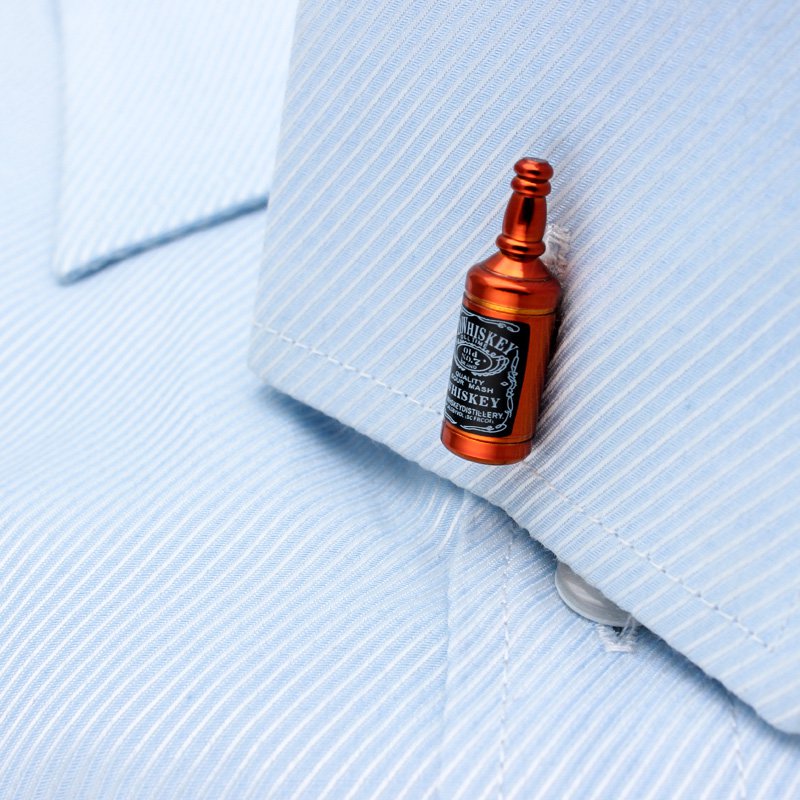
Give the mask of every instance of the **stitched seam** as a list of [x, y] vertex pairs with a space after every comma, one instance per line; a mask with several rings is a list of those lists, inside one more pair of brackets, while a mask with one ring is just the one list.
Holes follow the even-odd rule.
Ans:
[[[337, 366], [368, 380], [396, 395], [405, 398], [421, 408], [435, 415], [440, 416], [437, 412], [410, 395], [394, 388], [372, 375], [343, 362], [315, 348], [298, 341], [277, 330], [255, 321], [254, 326], [280, 339], [312, 354], [321, 357]], [[259, 376], [266, 381], [267, 376], [260, 372]]]
[[[433, 789], [433, 797], [441, 798], [441, 789], [442, 771], [444, 766], [443, 755], [447, 738], [450, 704], [449, 688], [451, 665], [451, 649], [453, 641], [453, 628], [451, 596], [453, 588], [456, 551], [459, 545], [458, 539], [450, 555], [447, 571], [446, 613], [447, 641], [443, 694], [441, 725], [441, 736], [438, 755], [438, 767]], [[466, 489], [462, 489], [463, 494], [461, 503], [457, 511], [457, 518], [453, 534], [461, 538], [468, 528], [475, 524], [482, 509], [476, 509], [466, 518], [472, 496]]]
[[[559, 489], [532, 466], [527, 464], [523, 468], [531, 475], [539, 480], [584, 517], [617, 539], [620, 543], [649, 564], [671, 581], [684, 589], [708, 608], [721, 616], [758, 644], [770, 652], [774, 652], [775, 645], [767, 642], [760, 635], [745, 624], [735, 615], [722, 609], [717, 603], [709, 600], [698, 590], [689, 585], [685, 580], [672, 574], [664, 567], [654, 560], [650, 554], [638, 548], [626, 539], [615, 529], [607, 526], [602, 520]], [[323, 359], [374, 383], [395, 395], [411, 401], [415, 405], [441, 419], [441, 414], [405, 392], [398, 390], [374, 376], [345, 363], [326, 353], [292, 338], [277, 330], [254, 320], [253, 326], [298, 348]], [[265, 381], [269, 380], [265, 371], [259, 371], [259, 377]]]
[[800, 593], [799, 591], [791, 605], [775, 638], [770, 649], [772, 650], [780, 646], [796, 613], [800, 607]]
[[506, 550], [505, 563], [503, 575], [501, 601], [503, 632], [504, 639], [503, 644], [501, 718], [500, 725], [501, 731], [499, 751], [499, 757], [498, 796], [499, 800], [503, 800], [504, 792], [506, 761], [507, 717], [509, 693], [509, 663], [510, 647], [508, 591], [511, 553], [515, 532], [512, 528], [509, 535], [509, 541]]
[[734, 742], [735, 761], [737, 773], [738, 795], [742, 800], [746, 800], [747, 793], [745, 772], [741, 746], [741, 735], [737, 719], [736, 708], [736, 700], [731, 696], [729, 696], [731, 715], [731, 724]]

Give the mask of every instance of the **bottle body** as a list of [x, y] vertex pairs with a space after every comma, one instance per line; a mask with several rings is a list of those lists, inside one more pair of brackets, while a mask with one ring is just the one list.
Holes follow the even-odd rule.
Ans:
[[473, 266], [467, 274], [441, 433], [442, 442], [449, 450], [466, 459], [485, 464], [511, 464], [524, 459], [531, 451], [561, 292], [559, 284], [538, 257], [521, 261], [499, 252], [487, 260]]

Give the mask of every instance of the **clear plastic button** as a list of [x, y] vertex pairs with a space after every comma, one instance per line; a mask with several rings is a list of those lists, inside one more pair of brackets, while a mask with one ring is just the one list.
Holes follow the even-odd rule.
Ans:
[[622, 628], [630, 625], [632, 621], [630, 614], [619, 607], [606, 598], [596, 589], [592, 587], [564, 563], [558, 562], [555, 574], [555, 586], [563, 602], [572, 610], [584, 617], [599, 624]]

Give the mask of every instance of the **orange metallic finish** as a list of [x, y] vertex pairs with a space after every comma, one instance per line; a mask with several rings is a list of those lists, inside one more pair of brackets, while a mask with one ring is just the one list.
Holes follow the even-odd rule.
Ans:
[[475, 462], [496, 465], [511, 464], [522, 460], [530, 453], [539, 412], [540, 401], [550, 354], [556, 314], [561, 298], [561, 286], [539, 258], [545, 251], [543, 240], [546, 221], [546, 202], [553, 170], [547, 161], [524, 157], [513, 166], [516, 174], [511, 183], [513, 191], [506, 210], [501, 234], [496, 240], [499, 251], [471, 268], [467, 275], [463, 304], [465, 309], [495, 320], [526, 323], [530, 331], [522, 382], [519, 387], [513, 424], [507, 436], [483, 436], [444, 419], [441, 432], [442, 443], [454, 454]]

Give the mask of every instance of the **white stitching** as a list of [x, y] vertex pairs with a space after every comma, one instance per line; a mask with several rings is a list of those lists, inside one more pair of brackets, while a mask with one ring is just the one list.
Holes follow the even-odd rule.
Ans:
[[736, 709], [736, 699], [729, 695], [729, 699], [731, 714], [731, 724], [734, 741], [735, 760], [737, 772], [738, 792], [741, 800], [746, 800], [747, 792], [745, 771], [741, 747], [741, 737], [740, 730], [738, 725]]
[[596, 631], [606, 653], [620, 653], [629, 654], [635, 651], [636, 643], [638, 636], [638, 624], [630, 617], [628, 621], [621, 629], [598, 623], [596, 626]]
[[[559, 489], [529, 464], [524, 464], [526, 471], [539, 480], [586, 518], [611, 535], [640, 558], [646, 561], [670, 580], [683, 588], [709, 608], [731, 623], [750, 638], [770, 652], [774, 652], [776, 644], [769, 644], [757, 633], [746, 625], [735, 615], [725, 611], [718, 604], [708, 600], [699, 590], [693, 588], [681, 578], [673, 575], [664, 567], [655, 561], [650, 554], [639, 549], [620, 535], [618, 531], [607, 526], [604, 522]], [[254, 326], [292, 345], [324, 359], [375, 384], [396, 395], [404, 398], [426, 411], [441, 419], [441, 414], [410, 395], [394, 388], [374, 376], [337, 359], [322, 351], [291, 338], [280, 331], [258, 322], [254, 321]], [[270, 380], [265, 371], [260, 371], [259, 375], [264, 382]]]
[[778, 632], [770, 648], [772, 650], [781, 644], [789, 626], [800, 606], [800, 593], [799, 591], [794, 600], [791, 604]]
[[[321, 357], [339, 367], [351, 372], [380, 386], [393, 394], [405, 398], [421, 408], [439, 417], [442, 416], [412, 396], [394, 388], [372, 375], [343, 362], [317, 349], [289, 337], [277, 330], [258, 322], [254, 320], [253, 325], [280, 339], [312, 354]], [[262, 379], [267, 380], [265, 374], [259, 374]]]
[[515, 533], [512, 528], [509, 535], [508, 545], [506, 549], [505, 563], [502, 582], [501, 604], [504, 641], [503, 647], [501, 717], [500, 725], [501, 731], [499, 753], [499, 777], [498, 796], [499, 800], [503, 800], [504, 794], [506, 760], [507, 718], [509, 694], [509, 663], [510, 647], [508, 590], [511, 554]]
[[[441, 779], [442, 781], [444, 743], [450, 711], [450, 699], [449, 690], [452, 666], [451, 659], [451, 651], [453, 644], [453, 625], [451, 601], [451, 596], [453, 591], [455, 555], [451, 555], [447, 569], [446, 613], [447, 643], [444, 676], [444, 682], [443, 701], [441, 713], [441, 739], [438, 755], [438, 766], [432, 794], [437, 798], [441, 798]], [[452, 535], [457, 537], [456, 547], [469, 527], [474, 526], [483, 509], [475, 508], [467, 519], [467, 513], [473, 497], [468, 491], [462, 489], [462, 500], [456, 512], [456, 517]]]

